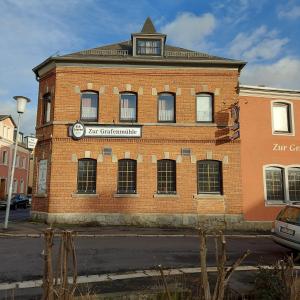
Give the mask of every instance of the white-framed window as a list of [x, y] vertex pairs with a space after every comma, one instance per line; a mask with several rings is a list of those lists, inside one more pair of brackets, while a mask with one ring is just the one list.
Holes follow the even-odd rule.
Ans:
[[272, 104], [272, 126], [273, 134], [289, 134], [293, 133], [293, 110], [292, 103], [291, 103], [284, 101], [273, 101]]
[[46, 93], [43, 97], [43, 119], [43, 123], [47, 123], [50, 122], [51, 118], [51, 95], [50, 93]]
[[23, 194], [24, 192], [24, 182], [23, 177], [20, 182], [20, 193]]
[[2, 161], [1, 159], [2, 164], [7, 165], [8, 163], [8, 150], [7, 152], [6, 150], [2, 152]]
[[264, 178], [265, 196], [265, 200], [269, 203], [274, 204], [279, 203], [283, 203], [291, 201], [300, 201], [300, 165], [298, 166], [266, 165], [268, 166], [264, 166]]
[[135, 122], [137, 121], [137, 96], [135, 93], [131, 93], [125, 92], [120, 94], [120, 121]]
[[196, 118], [197, 122], [205, 122], [209, 123], [213, 122], [213, 95], [205, 93], [200, 93], [202, 94], [197, 94], [196, 99]]
[[18, 190], [18, 183], [17, 179], [14, 179], [13, 186], [13, 193], [15, 193], [16, 194]]
[[158, 96], [158, 122], [176, 122], [175, 111], [176, 104], [175, 103], [175, 98], [174, 94], [170, 93], [160, 93]]
[[85, 91], [81, 93], [81, 114], [80, 118], [82, 121], [89, 122], [94, 122], [98, 121], [98, 104], [99, 100], [98, 93], [91, 91]]
[[16, 155], [15, 167], [18, 168], [20, 165], [20, 159], [19, 155]]
[[162, 47], [161, 44], [162, 43], [160, 39], [137, 39], [136, 42], [136, 54], [139, 55], [147, 55], [160, 56]]

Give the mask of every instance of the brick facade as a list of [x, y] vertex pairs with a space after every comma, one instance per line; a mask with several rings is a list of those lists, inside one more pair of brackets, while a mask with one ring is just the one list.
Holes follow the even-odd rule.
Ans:
[[[238, 101], [238, 91], [239, 63], [200, 65], [194, 62], [190, 66], [158, 63], [154, 66], [147, 62], [130, 64], [125, 61], [110, 64], [70, 63], [41, 66], [37, 120], [37, 133], [38, 143], [35, 151], [35, 174], [32, 209], [32, 215], [49, 221], [78, 222], [96, 221], [107, 224], [117, 224], [130, 223], [159, 225], [165, 223], [170, 226], [185, 225], [196, 225], [198, 218], [210, 216], [224, 221], [228, 217], [240, 221], [242, 213], [240, 159], [240, 139], [230, 141], [231, 109]], [[98, 124], [119, 125], [120, 93], [126, 91], [137, 93], [137, 124], [142, 126], [142, 138], [86, 138], [75, 140], [68, 136], [68, 127], [80, 119], [80, 102], [81, 92], [87, 90], [97, 92], [99, 97]], [[223, 191], [222, 195], [197, 195], [197, 184], [196, 161], [210, 158], [222, 162]], [[128, 196], [117, 194], [118, 159], [129, 158], [137, 160], [137, 194]], [[77, 193], [77, 182], [78, 160], [87, 157], [97, 160], [96, 195], [81, 195]], [[164, 159], [176, 160], [176, 195], [157, 195], [157, 160]], [[158, 95], [161, 91], [175, 94], [176, 112], [176, 123], [158, 123]], [[214, 123], [196, 123], [196, 93], [209, 93], [213, 95]], [[44, 195], [37, 194], [38, 176], [38, 164], [41, 159], [48, 160], [47, 175], [47, 191]], [[51, 121], [43, 125], [43, 96], [47, 93], [52, 93]], [[181, 156], [181, 148], [191, 148], [191, 156]], [[103, 147], [110, 147], [113, 155], [107, 156], [102, 154]], [[185, 216], [191, 219], [183, 221]], [[161, 220], [167, 218], [166, 222]]]

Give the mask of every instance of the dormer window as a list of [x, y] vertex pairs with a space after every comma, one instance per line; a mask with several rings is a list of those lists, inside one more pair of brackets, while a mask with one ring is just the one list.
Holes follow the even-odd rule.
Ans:
[[157, 32], [150, 18], [147, 18], [140, 33], [132, 33], [132, 56], [164, 56], [164, 50], [166, 39], [166, 35]]
[[136, 43], [137, 47], [136, 52], [137, 55], [161, 55], [161, 40], [143, 39], [137, 39]]

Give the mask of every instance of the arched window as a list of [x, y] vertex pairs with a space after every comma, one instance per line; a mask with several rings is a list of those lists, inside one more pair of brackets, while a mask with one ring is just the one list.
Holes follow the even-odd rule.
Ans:
[[197, 162], [197, 178], [198, 194], [222, 194], [222, 164], [220, 161], [212, 160], [201, 160]]
[[118, 185], [117, 189], [118, 193], [123, 194], [135, 194], [136, 192], [136, 182], [137, 164], [136, 160], [128, 159], [122, 159], [118, 161]]
[[175, 97], [173, 94], [169, 93], [160, 93], [158, 96], [158, 122], [176, 122], [175, 119]]
[[81, 115], [80, 119], [83, 121], [90, 122], [94, 122], [98, 121], [98, 93], [90, 91], [86, 91], [81, 93]]
[[175, 194], [176, 192], [176, 161], [167, 159], [157, 160], [157, 193], [162, 194]]
[[77, 189], [78, 193], [89, 194], [97, 193], [96, 192], [96, 181], [97, 161], [93, 159], [88, 159], [84, 158], [86, 159], [79, 159], [78, 162], [78, 170]]
[[196, 99], [196, 108], [197, 114], [196, 118], [197, 122], [213, 122], [213, 96], [210, 94], [204, 93], [200, 93], [202, 94], [197, 94]]
[[136, 122], [137, 120], [137, 95], [134, 93], [129, 93], [125, 92], [120, 94], [120, 121]]
[[50, 122], [51, 118], [51, 95], [50, 93], [46, 93], [43, 97], [43, 115], [42, 122], [45, 123]]
[[278, 134], [283, 133], [291, 133], [292, 131], [292, 121], [291, 110], [291, 106], [289, 103], [281, 102], [273, 102], [272, 105], [272, 120], [273, 132]]
[[265, 168], [266, 191], [267, 199], [267, 200], [284, 201], [285, 201], [284, 184], [284, 172], [283, 168], [270, 166]]
[[289, 200], [292, 201], [299, 201], [300, 199], [300, 167], [292, 167], [288, 169], [288, 182], [289, 196]]

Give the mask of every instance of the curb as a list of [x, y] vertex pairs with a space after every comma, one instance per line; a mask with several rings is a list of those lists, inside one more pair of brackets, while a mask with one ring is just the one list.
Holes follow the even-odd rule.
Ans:
[[[113, 281], [118, 280], [124, 280], [138, 278], [157, 277], [161, 276], [160, 270], [138, 270], [133, 272], [120, 274], [116, 273], [103, 274], [99, 275], [95, 275], [77, 276], [77, 284], [82, 284]], [[43, 282], [42, 278], [37, 280], [35, 280], [16, 282], [0, 283], [0, 291], [7, 290], [19, 289], [34, 288], [38, 288], [42, 287]], [[188, 274], [201, 273], [201, 267], [191, 268], [167, 269], [164, 270], [164, 276], [181, 275]], [[266, 268], [271, 269], [275, 267], [270, 266], [262, 266], [258, 267], [254, 266], [240, 266], [235, 269], [235, 271], [255, 271], [261, 268]], [[207, 267], [207, 272], [217, 272], [219, 268], [215, 267]], [[300, 270], [300, 266], [294, 266], [294, 269]], [[72, 277], [68, 277], [68, 280], [71, 284], [72, 280]]]
[[[176, 238], [189, 237], [195, 238], [200, 236], [196, 234], [94, 234], [76, 233], [76, 231], [74, 237], [85, 237], [89, 238], [91, 237], [95, 238], [108, 237], [149, 237], [149, 238], [154, 237], [172, 237]], [[0, 238], [10, 237], [31, 238], [40, 238], [44, 236], [44, 234], [43, 233], [33, 234], [25, 234], [5, 233], [0, 233]], [[269, 238], [272, 236], [268, 234], [260, 235], [252, 235], [242, 234], [244, 235], [238, 234], [227, 234], [223, 235], [226, 237], [235, 238]], [[55, 233], [55, 237], [62, 236], [58, 233]], [[207, 237], [213, 237], [216, 235], [207, 235]]]

